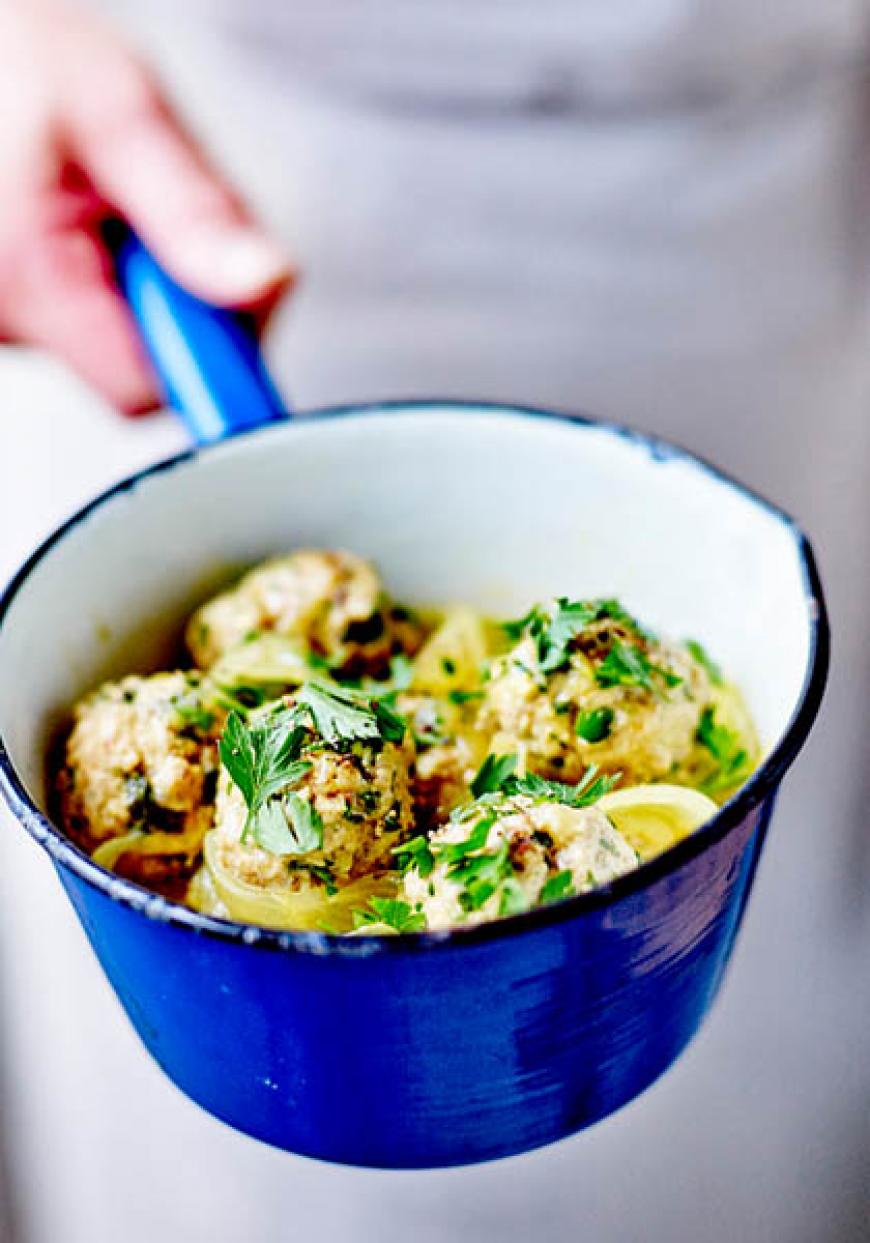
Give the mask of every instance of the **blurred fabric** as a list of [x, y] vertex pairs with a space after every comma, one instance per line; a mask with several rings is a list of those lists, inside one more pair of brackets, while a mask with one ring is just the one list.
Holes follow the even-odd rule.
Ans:
[[[589, 410], [662, 433], [705, 455], [795, 513], [811, 532], [822, 567], [834, 625], [834, 665], [823, 715], [781, 798], [754, 896], [723, 995], [703, 1033], [671, 1074], [617, 1117], [555, 1148], [473, 1170], [398, 1175], [331, 1168], [268, 1150], [227, 1130], [180, 1097], [138, 1046], [43, 858], [5, 816], [0, 837], [0, 1121], [11, 1178], [17, 1243], [263, 1242], [313, 1234], [323, 1243], [563, 1240], [854, 1243], [870, 1238], [870, 836], [867, 831], [868, 609], [870, 602], [870, 322], [869, 318], [870, 14], [865, 1], [638, 0], [634, 2], [365, 0], [132, 2], [103, 5], [143, 42], [198, 128], [275, 228], [296, 246], [304, 284], [269, 340], [270, 359], [286, 391], [300, 407], [381, 396], [479, 396]], [[5, 424], [0, 470], [0, 569], [9, 571], [44, 531], [97, 488], [182, 444], [182, 433], [166, 418], [123, 423], [56, 364], [25, 351], [0, 354]]]

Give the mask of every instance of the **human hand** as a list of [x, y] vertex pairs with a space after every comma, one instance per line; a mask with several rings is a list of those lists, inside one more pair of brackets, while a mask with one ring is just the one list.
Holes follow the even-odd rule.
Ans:
[[58, 354], [120, 409], [133, 414], [153, 407], [159, 400], [157, 384], [142, 352], [128, 311], [113, 282], [111, 262], [100, 235], [101, 222], [116, 215], [127, 220], [179, 283], [206, 300], [251, 311], [262, 322], [292, 281], [292, 267], [282, 249], [257, 225], [226, 181], [215, 171], [182, 126], [148, 69], [105, 27], [76, 9], [25, 1], [0, 4], [0, 339], [36, 344]]

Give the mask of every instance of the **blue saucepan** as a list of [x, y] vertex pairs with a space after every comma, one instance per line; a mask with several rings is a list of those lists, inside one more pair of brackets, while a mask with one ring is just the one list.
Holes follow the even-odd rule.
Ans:
[[[126, 480], [85, 507], [41, 545], [14, 578], [0, 601], [0, 777], [15, 816], [52, 859], [97, 956], [146, 1047], [179, 1087], [217, 1117], [273, 1145], [333, 1161], [381, 1167], [428, 1167], [483, 1161], [548, 1143], [599, 1120], [635, 1097], [668, 1068], [697, 1030], [719, 987], [747, 901], [779, 783], [807, 736], [823, 693], [829, 636], [819, 581], [807, 539], [787, 516], [679, 449], [609, 424], [513, 407], [431, 401], [332, 410], [289, 421], [242, 324], [178, 291], [136, 243], [129, 239], [119, 258], [121, 279], [166, 386], [199, 442], [259, 429], [177, 457]], [[697, 834], [610, 887], [535, 912], [464, 931], [362, 939], [267, 931], [196, 914], [99, 869], [57, 831], [46, 814], [45, 757], [48, 740], [71, 702], [100, 678], [164, 660], [184, 612], [238, 565], [298, 545], [346, 546], [375, 559], [397, 596], [423, 602], [465, 600], [504, 614], [552, 594], [620, 595], [656, 628], [702, 639], [742, 684], [768, 751], [754, 779]]]

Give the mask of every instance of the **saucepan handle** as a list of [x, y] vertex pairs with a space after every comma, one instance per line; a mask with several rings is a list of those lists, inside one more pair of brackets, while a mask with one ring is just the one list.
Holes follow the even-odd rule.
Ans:
[[118, 284], [129, 305], [150, 358], [164, 388], [167, 403], [179, 414], [197, 444], [207, 443], [289, 417], [289, 413], [265, 367], [256, 336], [243, 315], [205, 303], [179, 286], [163, 269], [135, 234], [122, 224], [113, 222], [106, 233], [114, 256]]

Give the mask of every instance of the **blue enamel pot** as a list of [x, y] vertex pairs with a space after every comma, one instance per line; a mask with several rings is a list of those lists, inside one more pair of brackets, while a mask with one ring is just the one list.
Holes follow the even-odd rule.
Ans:
[[[98, 497], [46, 540], [16, 575], [0, 601], [0, 780], [14, 815], [50, 857], [97, 956], [146, 1048], [186, 1094], [224, 1122], [280, 1148], [337, 1162], [390, 1168], [442, 1166], [484, 1161], [545, 1144], [588, 1126], [632, 1100], [671, 1065], [697, 1031], [719, 988], [747, 902], [779, 784], [808, 734], [822, 696], [828, 660], [828, 632], [819, 580], [807, 539], [786, 515], [679, 449], [610, 424], [508, 406], [426, 401], [333, 410], [287, 419], [244, 325], [181, 294], [131, 239], [120, 256], [120, 275], [168, 389], [199, 440], [218, 440], [140, 473]], [[504, 615], [553, 594], [617, 595], [663, 633], [701, 638], [745, 690], [767, 753], [754, 778], [698, 833], [609, 887], [524, 915], [449, 933], [350, 939], [321, 934], [267, 931], [193, 913], [101, 870], [58, 832], [46, 814], [46, 752], [53, 733], [74, 698], [103, 678], [169, 660], [184, 614], [234, 569], [270, 553], [299, 545], [348, 547], [375, 559], [396, 596], [423, 603], [465, 600]]]

